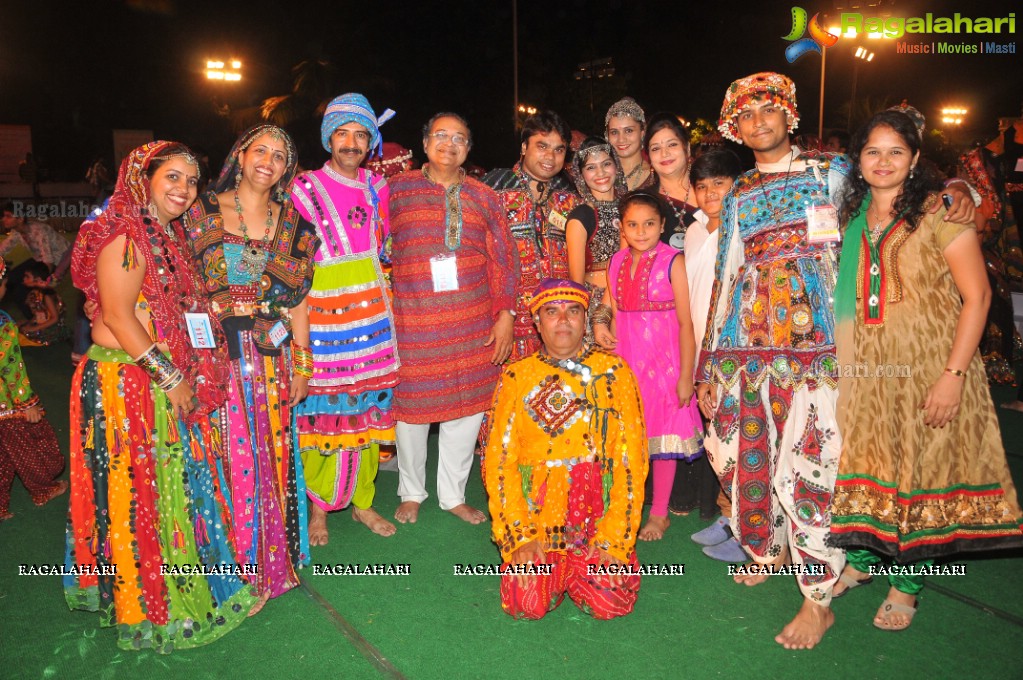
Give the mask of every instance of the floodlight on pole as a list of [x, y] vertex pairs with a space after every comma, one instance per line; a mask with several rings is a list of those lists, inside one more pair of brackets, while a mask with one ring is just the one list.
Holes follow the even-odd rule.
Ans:
[[963, 124], [965, 117], [968, 112], [967, 108], [959, 107], [946, 107], [941, 109], [942, 118], [942, 122], [949, 125], [959, 126]]
[[847, 130], [852, 128], [853, 109], [855, 104], [858, 78], [858, 74], [860, 62], [871, 62], [876, 54], [859, 45], [855, 50], [854, 55], [853, 69], [851, 81], [851, 93], [846, 124]]
[[241, 80], [241, 70], [242, 64], [240, 60], [234, 59], [230, 60], [228, 68], [223, 60], [211, 59], [206, 61], [206, 68], [205, 75], [208, 80], [221, 81], [236, 82]]

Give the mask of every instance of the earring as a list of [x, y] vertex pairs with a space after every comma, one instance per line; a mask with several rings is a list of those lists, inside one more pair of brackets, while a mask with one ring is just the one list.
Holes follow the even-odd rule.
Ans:
[[915, 166], [911, 166], [911, 168], [909, 174], [909, 179], [913, 179], [915, 170]]
[[239, 187], [242, 179], [242, 172], [239, 168], [239, 170], [235, 177], [234, 182], [234, 187], [236, 192]]

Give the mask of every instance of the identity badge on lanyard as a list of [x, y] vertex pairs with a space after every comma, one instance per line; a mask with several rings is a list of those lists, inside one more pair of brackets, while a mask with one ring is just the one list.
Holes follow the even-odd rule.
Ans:
[[807, 229], [807, 238], [809, 243], [830, 243], [840, 241], [839, 223], [836, 209], [831, 203], [823, 205], [810, 205], [806, 207]]
[[430, 259], [430, 263], [433, 283], [433, 288], [434, 292], [443, 292], [456, 291], [459, 289], [457, 268], [457, 259], [455, 253], [449, 253], [436, 256]]
[[209, 316], [205, 313], [188, 312], [184, 314], [191, 343], [193, 348], [214, 348], [216, 345]]

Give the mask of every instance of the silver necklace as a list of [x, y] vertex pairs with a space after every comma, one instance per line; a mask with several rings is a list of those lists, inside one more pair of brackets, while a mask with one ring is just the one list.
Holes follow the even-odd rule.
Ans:
[[270, 234], [273, 227], [272, 214], [272, 205], [269, 197], [267, 205], [267, 215], [264, 234], [260, 242], [254, 242], [249, 238], [247, 226], [244, 221], [243, 212], [237, 189], [234, 193], [235, 210], [238, 217], [243, 243], [241, 259], [238, 265], [239, 271], [253, 279], [259, 278], [265, 269], [268, 258], [268, 247]]

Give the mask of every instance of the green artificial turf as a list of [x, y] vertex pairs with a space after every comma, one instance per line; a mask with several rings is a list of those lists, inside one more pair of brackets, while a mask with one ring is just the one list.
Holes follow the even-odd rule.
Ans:
[[[11, 508], [17, 516], [0, 527], [0, 678], [370, 678], [403, 675], [409, 678], [693, 678], [784, 677], [811, 674], [837, 678], [1023, 678], [1023, 553], [964, 556], [966, 576], [932, 577], [911, 629], [900, 633], [881, 632], [870, 622], [887, 589], [880, 579], [835, 602], [836, 624], [814, 651], [787, 651], [772, 639], [798, 608], [801, 597], [792, 577], [775, 577], [754, 589], [734, 584], [725, 565], [705, 557], [688, 536], [705, 525], [696, 515], [674, 519], [664, 541], [638, 545], [641, 563], [684, 563], [685, 576], [645, 577], [634, 614], [604, 623], [585, 616], [569, 601], [541, 622], [514, 621], [499, 609], [499, 576], [454, 576], [454, 565], [499, 563], [486, 525], [471, 526], [438, 509], [434, 497], [424, 503], [417, 525], [400, 525], [395, 537], [381, 538], [353, 521], [348, 510], [329, 516], [330, 545], [311, 549], [314, 565], [380, 564], [409, 565], [408, 576], [332, 576], [303, 571], [304, 586], [270, 602], [262, 612], [213, 645], [168, 655], [118, 650], [113, 629], [99, 629], [97, 615], [67, 610], [58, 576], [17, 576], [18, 564], [61, 563], [67, 496], [37, 509], [16, 481]], [[71, 370], [68, 345], [24, 349], [30, 375], [67, 454], [67, 399]], [[1023, 413], [999, 413], [1014, 478], [1023, 480]], [[385, 517], [392, 516], [397, 504], [397, 472], [380, 472], [376, 506]], [[469, 503], [485, 504], [477, 468], [467, 489]], [[1012, 396], [1008, 389], [995, 389], [996, 404]], [[434, 489], [435, 466], [430, 464], [428, 489]], [[435, 456], [435, 439], [431, 438], [431, 464]]]

